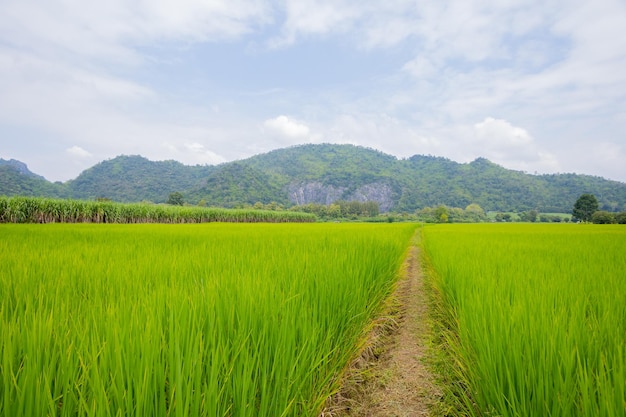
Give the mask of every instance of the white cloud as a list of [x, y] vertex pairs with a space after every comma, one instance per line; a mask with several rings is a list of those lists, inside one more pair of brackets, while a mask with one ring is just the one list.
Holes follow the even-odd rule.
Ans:
[[345, 1], [286, 0], [284, 6], [285, 20], [282, 26], [280, 36], [270, 39], [269, 44], [272, 47], [282, 47], [294, 44], [299, 39], [297, 37], [313, 35], [324, 36], [330, 33], [337, 32], [346, 32], [351, 25], [351, 21], [359, 14], [358, 8]]
[[185, 150], [190, 154], [188, 160], [194, 161], [199, 164], [216, 164], [220, 163], [225, 162], [225, 158], [212, 151], [208, 149], [204, 145], [197, 142], [193, 142], [189, 143], [185, 143], [184, 146]]
[[560, 166], [555, 156], [538, 146], [533, 138], [525, 129], [513, 125], [505, 120], [488, 117], [483, 121], [474, 125], [475, 136], [468, 144], [473, 152], [480, 152], [480, 156], [485, 157], [508, 168], [534, 171], [536, 169], [541, 171], [556, 172]]
[[66, 149], [66, 152], [73, 156], [75, 156], [81, 158], [91, 158], [93, 155], [91, 153], [84, 149], [79, 146], [73, 146], [70, 148]]
[[372, 148], [399, 157], [407, 157], [417, 154], [432, 154], [441, 155], [443, 150], [441, 139], [426, 129], [414, 127], [399, 119], [388, 114], [376, 112], [366, 113], [354, 113], [342, 113], [333, 119], [328, 130], [324, 132], [325, 140], [335, 143], [353, 144]]
[[414, 77], [420, 79], [429, 78], [436, 74], [439, 64], [421, 56], [419, 56], [403, 65], [402, 69], [407, 72]]
[[311, 134], [310, 128], [306, 125], [295, 120], [291, 119], [284, 115], [281, 115], [275, 118], [266, 120], [263, 125], [273, 132], [290, 139], [306, 139]]
[[114, 99], [135, 100], [148, 99], [156, 97], [155, 92], [148, 88], [137, 83], [119, 78], [82, 71], [72, 71], [67, 74], [73, 78], [68, 81], [76, 87], [87, 91], [97, 99]]
[[268, 3], [262, 0], [182, 0], [174, 2], [163, 0], [146, 1], [116, 0], [86, 3], [76, 0], [52, 0], [43, 2], [36, 0], [23, 0], [19, 2], [0, 2], [0, 14], [4, 16], [0, 31], [0, 37], [13, 40], [12, 44], [20, 44], [40, 53], [49, 50], [48, 56], [54, 56], [57, 52], [68, 58], [68, 53], [100, 59], [112, 59], [124, 64], [129, 58], [142, 59], [134, 49], [135, 46], [149, 44], [156, 41], [170, 41], [195, 42], [236, 38], [271, 20], [271, 10]]
[[[87, 136], [97, 129], [121, 131], [130, 124], [137, 124], [138, 120], [157, 107], [168, 107], [162, 93], [144, 84], [146, 77], [142, 70], [149, 64], [154, 65], [157, 53], [147, 53], [145, 49], [171, 47], [175, 50], [195, 42], [204, 42], [238, 38], [271, 20], [269, 4], [262, 0], [182, 0], [175, 3], [163, 0], [149, 1], [115, 0], [85, 4], [76, 0], [26, 0], [17, 2], [0, 2], [0, 122], [32, 126], [70, 137], [69, 131], [78, 131], [78, 136]], [[87, 127], [86, 120], [100, 122]]]
[[[551, 172], [560, 167], [626, 179], [623, 167], [626, 91], [626, 37], [617, 36], [626, 26], [626, 4], [621, 0], [444, 0], [437, 2], [406, 0], [373, 1], [351, 0], [163, 0], [113, 0], [86, 5], [75, 0], [24, 0], [0, 3], [0, 134], [22, 129], [28, 133], [14, 138], [25, 144], [26, 136], [51, 138], [48, 148], [69, 158], [71, 146], [86, 149], [98, 160], [122, 153], [140, 153], [153, 159], [177, 159], [187, 163], [217, 163], [296, 143], [330, 141], [359, 144], [402, 156], [425, 153], [463, 160], [481, 155], [511, 168]], [[267, 54], [262, 67], [238, 68], [236, 76], [246, 80], [244, 90], [273, 93], [256, 95], [232, 90], [220, 91], [226, 99], [216, 98], [219, 81], [211, 78], [209, 59], [235, 61], [252, 50], [259, 55]], [[341, 61], [348, 73], [354, 70], [356, 87], [323, 71], [319, 81], [311, 68], [342, 57], [318, 52], [319, 40], [353, 50], [357, 63]], [[233, 52], [192, 62], [179, 62], [192, 47], [195, 59], [214, 46]], [[380, 67], [365, 82], [359, 64], [373, 63], [382, 51]], [[195, 70], [193, 81], [174, 71], [178, 65]], [[283, 114], [295, 108], [304, 122]], [[286, 48], [280, 51], [257, 48], [267, 44]], [[281, 115], [260, 124], [269, 115]], [[583, 151], [596, 143], [593, 153]]]
[[531, 144], [533, 140], [529, 134], [525, 129], [511, 125], [507, 120], [497, 119], [491, 117], [487, 117], [484, 121], [474, 125], [477, 137], [482, 143], [492, 148], [500, 148], [507, 149], [513, 147], [517, 148], [527, 146]]
[[284, 7], [285, 20], [282, 24], [280, 36], [270, 39], [269, 46], [290, 46], [302, 39], [309, 39], [313, 37], [327, 37], [333, 35], [345, 35], [358, 46], [366, 49], [391, 47], [415, 35], [418, 31], [418, 27], [424, 23], [420, 19], [420, 11], [429, 6], [423, 4], [417, 5], [414, 0], [390, 0], [383, 2], [373, 2], [357, 0], [284, 0]]

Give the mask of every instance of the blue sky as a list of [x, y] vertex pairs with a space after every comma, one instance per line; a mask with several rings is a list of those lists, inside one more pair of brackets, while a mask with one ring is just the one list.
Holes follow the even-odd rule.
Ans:
[[53, 181], [73, 179], [85, 168], [121, 154], [140, 154], [154, 160], [174, 159], [187, 164], [215, 164], [302, 143], [349, 143], [374, 148], [399, 157], [430, 153], [464, 163], [483, 156], [505, 167], [535, 173], [576, 172], [626, 181], [626, 12], [624, 0], [446, 0], [436, 1], [402, 0], [266, 0], [110, 0], [105, 2], [66, 0], [0, 1], [0, 157], [25, 161], [31, 170]]

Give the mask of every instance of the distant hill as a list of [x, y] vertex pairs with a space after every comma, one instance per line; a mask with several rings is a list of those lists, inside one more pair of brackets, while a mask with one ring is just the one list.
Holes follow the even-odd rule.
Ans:
[[119, 156], [113, 159], [104, 161], [82, 172], [76, 179], [68, 181], [67, 185], [73, 198], [83, 199], [107, 198], [115, 201], [126, 202], [150, 201], [155, 202], [165, 202], [171, 192], [194, 190], [202, 187], [209, 173], [214, 169], [213, 167], [187, 166], [175, 161], [152, 161], [140, 156]]
[[0, 167], [10, 168], [18, 173], [28, 177], [45, 180], [45, 178], [34, 173], [29, 170], [26, 164], [20, 161], [13, 159], [8, 160], [0, 159]]
[[411, 212], [424, 207], [442, 204], [463, 208], [475, 202], [488, 211], [521, 211], [536, 209], [542, 212], [570, 212], [578, 196], [583, 193], [593, 193], [598, 199], [602, 209], [615, 211], [626, 209], [626, 184], [593, 176], [572, 174], [534, 175], [507, 169], [482, 158], [466, 163], [457, 163], [446, 158], [418, 155], [403, 160], [372, 149], [348, 145], [319, 144], [297, 146], [273, 151], [242, 160], [213, 166], [187, 166], [174, 161], [150, 161], [140, 156], [121, 156], [100, 163], [82, 172], [76, 179], [63, 183], [51, 183], [32, 173], [19, 161], [0, 161], [0, 195], [35, 195], [84, 199], [107, 198], [117, 201], [142, 201], [165, 202], [171, 192], [180, 191], [188, 203], [195, 204], [202, 200], [208, 205], [227, 207], [275, 202], [286, 206], [312, 203], [329, 204], [338, 200], [378, 202], [382, 211]]
[[27, 165], [22, 162], [12, 159], [8, 160], [0, 159], [0, 195], [11, 196], [17, 195], [26, 196], [43, 196], [59, 198], [66, 198], [70, 193], [64, 184], [49, 182], [43, 177], [33, 173], [28, 169]]

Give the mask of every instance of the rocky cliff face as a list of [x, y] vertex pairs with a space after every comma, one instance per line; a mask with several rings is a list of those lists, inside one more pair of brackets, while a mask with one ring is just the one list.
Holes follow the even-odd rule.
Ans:
[[363, 202], [374, 201], [378, 203], [381, 212], [387, 212], [393, 207], [392, 192], [392, 187], [388, 184], [382, 182], [366, 184], [351, 192], [347, 187], [343, 187], [330, 185], [325, 185], [320, 182], [308, 182], [304, 183], [297, 183], [289, 185], [288, 190], [290, 201], [298, 205], [303, 205], [311, 203], [328, 205], [338, 200], [355, 201]]
[[303, 205], [311, 203], [328, 205], [338, 200], [341, 200], [346, 189], [345, 187], [337, 187], [330, 185], [324, 185], [319, 182], [310, 182], [306, 183], [290, 184], [288, 188], [289, 197], [290, 201], [298, 205]]
[[362, 202], [371, 201], [376, 201], [379, 205], [379, 209], [381, 213], [388, 212], [393, 207], [392, 192], [392, 188], [389, 184], [383, 183], [374, 183], [370, 184], [366, 184], [356, 189], [347, 199], [349, 201], [358, 201]]

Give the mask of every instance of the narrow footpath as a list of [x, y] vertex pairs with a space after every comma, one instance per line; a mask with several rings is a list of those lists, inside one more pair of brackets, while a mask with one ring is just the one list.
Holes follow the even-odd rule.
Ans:
[[427, 302], [421, 269], [419, 263], [419, 249], [413, 246], [405, 262], [405, 276], [401, 278], [394, 296], [398, 304], [394, 319], [393, 330], [383, 337], [382, 345], [373, 348], [379, 352], [375, 360], [367, 360], [367, 364], [361, 365], [347, 381], [347, 393], [335, 411], [322, 414], [337, 417], [407, 417], [430, 416], [429, 408], [441, 398], [441, 391], [435, 384], [433, 375], [429, 371], [425, 363], [427, 353], [428, 323]]

